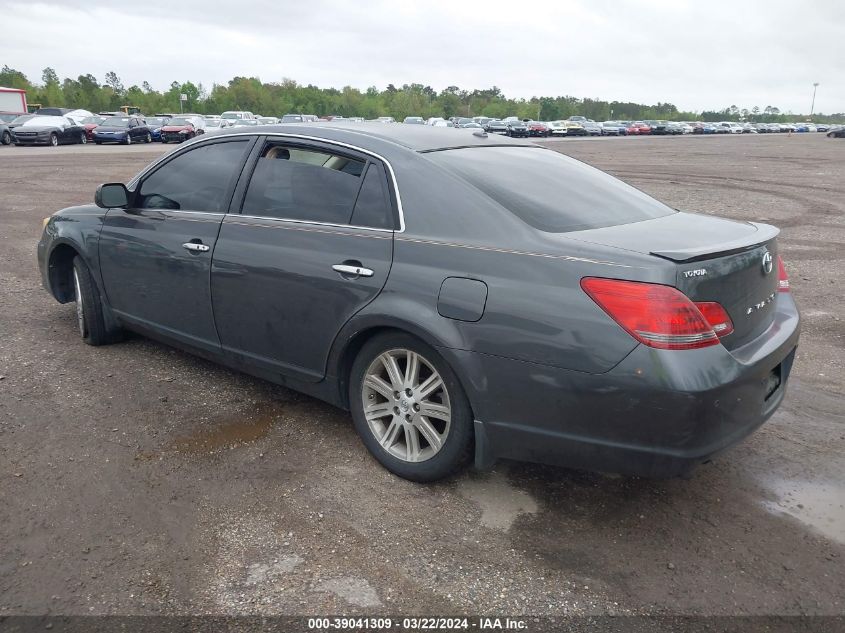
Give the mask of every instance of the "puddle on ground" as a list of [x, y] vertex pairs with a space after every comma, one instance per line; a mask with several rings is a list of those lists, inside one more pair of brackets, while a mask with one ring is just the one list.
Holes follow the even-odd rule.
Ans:
[[776, 501], [765, 501], [764, 505], [769, 511], [787, 514], [819, 531], [829, 538], [841, 543], [845, 543], [845, 488], [842, 484], [820, 481], [788, 480], [776, 480], [766, 482], [767, 486], [780, 498]]
[[260, 439], [267, 435], [276, 420], [280, 418], [284, 409], [279, 405], [263, 405], [252, 411], [208, 420], [203, 422], [192, 434], [178, 437], [160, 451], [139, 453], [135, 458], [144, 461], [158, 459], [168, 453], [195, 454], [205, 454], [250, 443]]
[[202, 426], [189, 436], [177, 437], [170, 447], [177, 452], [189, 454], [209, 453], [219, 449], [232, 447], [256, 441], [266, 435], [283, 410], [279, 407], [265, 406], [250, 412], [207, 421]]
[[481, 524], [488, 528], [507, 532], [516, 520], [523, 514], [536, 514], [538, 510], [538, 505], [532, 496], [512, 485], [504, 474], [497, 471], [492, 471], [483, 477], [471, 478], [465, 477], [458, 483], [458, 492], [464, 497], [478, 504], [481, 510]]

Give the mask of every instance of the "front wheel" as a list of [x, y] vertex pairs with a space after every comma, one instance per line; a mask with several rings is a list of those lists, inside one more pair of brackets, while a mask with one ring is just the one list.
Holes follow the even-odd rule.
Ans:
[[9, 145], [12, 143], [12, 139], [11, 134], [8, 130], [3, 132], [2, 139], [0, 139], [0, 142], [4, 145]]
[[468, 462], [472, 445], [473, 417], [468, 400], [455, 374], [446, 362], [433, 348], [406, 334], [397, 333], [378, 336], [365, 344], [354, 362], [350, 376], [350, 407], [356, 430], [367, 448], [383, 466], [398, 476], [414, 481], [429, 482], [449, 476]]
[[145, 138], [145, 142], [148, 143], [152, 143], [152, 137], [150, 133], [147, 133]]
[[126, 145], [131, 145], [132, 143], [132, 139], [130, 134], [127, 134], [125, 142]]
[[84, 132], [80, 135], [79, 142], [81, 144], [87, 144], [87, 137]]
[[50, 136], [50, 141], [49, 141], [51, 146], [58, 146], [58, 135], [54, 133], [53, 132]]
[[120, 329], [108, 326], [104, 313], [99, 291], [87, 266], [81, 258], [77, 256], [73, 259], [72, 279], [75, 293], [77, 325], [80, 335], [87, 344], [97, 346], [113, 342], [120, 338]]

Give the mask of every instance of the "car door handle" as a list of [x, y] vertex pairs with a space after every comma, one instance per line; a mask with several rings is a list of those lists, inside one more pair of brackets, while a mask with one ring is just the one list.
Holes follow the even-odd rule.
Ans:
[[182, 244], [183, 248], [193, 252], [207, 252], [210, 250], [210, 246], [205, 245], [200, 242], [187, 242]]
[[366, 268], [359, 265], [343, 264], [337, 264], [332, 266], [332, 269], [344, 276], [353, 277], [372, 277], [374, 273], [373, 269]]

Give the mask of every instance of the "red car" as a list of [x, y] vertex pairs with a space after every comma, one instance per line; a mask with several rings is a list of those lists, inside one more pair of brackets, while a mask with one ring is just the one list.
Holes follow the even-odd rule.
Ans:
[[545, 123], [537, 122], [530, 122], [526, 124], [529, 131], [529, 136], [534, 137], [547, 137], [551, 135], [551, 129]]
[[100, 125], [105, 119], [105, 117], [97, 116], [85, 117], [87, 118], [82, 119], [81, 124], [83, 126], [88, 141], [94, 141], [93, 134], [94, 129]]
[[637, 135], [641, 132], [639, 126], [632, 122], [624, 123], [627, 135]]
[[637, 128], [637, 132], [634, 134], [651, 134], [651, 127], [645, 123], [641, 121], [637, 121], [632, 123], [633, 126]]
[[197, 122], [191, 118], [181, 117], [176, 117], [169, 120], [161, 129], [161, 140], [163, 143], [176, 142], [180, 142], [194, 138], [195, 136], [204, 132]]

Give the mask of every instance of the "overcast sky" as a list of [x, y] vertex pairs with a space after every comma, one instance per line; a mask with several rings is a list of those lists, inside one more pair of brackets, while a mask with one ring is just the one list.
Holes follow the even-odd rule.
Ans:
[[236, 76], [255, 76], [268, 83], [287, 78], [324, 87], [365, 87], [422, 83], [440, 90], [452, 84], [467, 89], [497, 86], [509, 97], [568, 95], [645, 103], [670, 102], [685, 110], [773, 105], [784, 111], [809, 112], [814, 82], [819, 82], [815, 112], [845, 112], [845, 0], [758, 0], [694, 2], [690, 0], [557, 0], [526, 3], [464, 0], [415, 2], [355, 0], [266, 0], [105, 2], [101, 0], [63, 0], [59, 2], [0, 1], [2, 24], [0, 62], [22, 71], [32, 80], [40, 81], [42, 68], [52, 66], [62, 78], [91, 73], [102, 82], [107, 71], [114, 70], [127, 86], [148, 81], [155, 89], [166, 89], [173, 80], [200, 82], [207, 88]]

